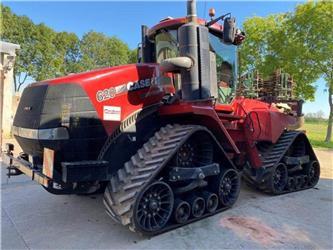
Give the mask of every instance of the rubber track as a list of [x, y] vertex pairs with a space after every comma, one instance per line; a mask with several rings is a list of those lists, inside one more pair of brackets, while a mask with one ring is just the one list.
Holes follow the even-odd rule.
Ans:
[[288, 131], [283, 133], [277, 142], [270, 151], [265, 154], [263, 154], [261, 158], [263, 163], [263, 164], [262, 168], [266, 169], [271, 168], [278, 164], [286, 153], [288, 149], [289, 149], [296, 138], [302, 132], [298, 131]]
[[103, 201], [107, 212], [114, 220], [124, 225], [129, 227], [131, 231], [136, 231], [135, 225], [133, 219], [133, 212], [136, 198], [140, 193], [149, 183], [153, 181], [156, 176], [163, 168], [182, 144], [194, 133], [200, 130], [205, 130], [205, 128], [201, 126], [191, 125], [167, 125], [166, 127], [162, 127], [152, 138], [139, 149], [135, 155], [131, 157], [130, 161], [126, 162], [123, 168], [119, 169], [117, 173], [112, 178], [106, 189]]
[[[264, 169], [265, 173], [263, 177], [262, 181], [258, 181], [254, 179], [256, 177], [251, 177], [250, 175], [245, 173], [243, 176], [244, 180], [250, 184], [251, 186], [264, 192], [273, 194], [273, 192], [269, 186], [268, 180], [272, 169], [278, 164], [282, 161], [284, 156], [295, 140], [299, 134], [303, 133], [300, 131], [285, 131], [281, 136], [277, 142], [272, 148], [272, 149], [267, 152], [263, 153], [262, 154], [261, 158], [264, 165], [261, 167]], [[278, 194], [281, 194], [298, 191], [306, 189], [312, 188], [312, 186], [306, 186], [295, 189], [291, 189], [287, 186], [285, 190]]]

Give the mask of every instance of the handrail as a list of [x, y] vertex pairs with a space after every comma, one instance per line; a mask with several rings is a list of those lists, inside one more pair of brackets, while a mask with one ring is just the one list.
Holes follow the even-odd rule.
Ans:
[[250, 111], [248, 114], [248, 116], [252, 124], [253, 131], [252, 134], [256, 133], [255, 132], [254, 122], [253, 121], [251, 116], [253, 112], [256, 116], [257, 120], [259, 129], [259, 134], [255, 137], [258, 138], [261, 134], [262, 130], [261, 125], [259, 120], [259, 116], [257, 112], [255, 111]]

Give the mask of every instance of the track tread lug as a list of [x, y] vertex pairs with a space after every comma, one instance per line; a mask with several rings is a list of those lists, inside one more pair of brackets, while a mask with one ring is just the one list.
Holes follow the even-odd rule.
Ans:
[[151, 175], [151, 173], [145, 173], [147, 174], [135, 175], [130, 178], [132, 182], [133, 181], [134, 181], [142, 179], [146, 179], [150, 177]]
[[168, 151], [164, 150], [163, 151], [156, 153], [151, 154], [151, 158], [153, 159], [161, 157], [164, 157], [166, 156], [170, 153], [169, 149]]
[[118, 178], [121, 182], [125, 182], [126, 180], [127, 175], [126, 174], [124, 169], [122, 168], [118, 170], [117, 175], [118, 173]]
[[160, 135], [159, 131], [157, 132], [155, 132], [155, 136], [158, 141], [162, 140], [164, 138]]
[[154, 165], [160, 163], [164, 161], [164, 158], [156, 158], [158, 159], [153, 159], [145, 161], [145, 165], [150, 166], [150, 165]]
[[117, 192], [118, 190], [119, 185], [119, 181], [116, 176], [112, 176], [110, 181], [111, 185], [111, 188], [113, 192]]
[[133, 192], [127, 194], [119, 198], [119, 202], [122, 203], [129, 200], [130, 199], [131, 199], [136, 195], [137, 191], [133, 191]]
[[148, 143], [145, 143], [143, 146], [143, 147], [145, 151], [145, 153], [149, 153], [150, 151], [150, 146], [149, 148]]
[[129, 204], [126, 206], [121, 207], [118, 211], [119, 215], [121, 215], [121, 216], [130, 211], [131, 208], [131, 204]]
[[138, 154], [140, 160], [144, 160], [144, 153], [142, 148], [140, 149], [139, 149], [137, 154]]
[[142, 186], [145, 182], [146, 181], [137, 181], [139, 182], [135, 182], [127, 184], [122, 188], [126, 191], [137, 187], [138, 187]]
[[124, 168], [127, 174], [132, 174], [134, 171], [134, 167], [131, 161], [130, 162], [126, 162], [124, 165]]
[[153, 165], [149, 167], [139, 168], [138, 171], [140, 173], [150, 171], [152, 171], [156, 169], [159, 165]]

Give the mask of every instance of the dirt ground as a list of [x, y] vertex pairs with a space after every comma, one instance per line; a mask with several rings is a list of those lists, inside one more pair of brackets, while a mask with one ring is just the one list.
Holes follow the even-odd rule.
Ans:
[[315, 188], [303, 191], [277, 196], [269, 196], [250, 189], [246, 185], [242, 186], [240, 197], [233, 208], [221, 213], [183, 227], [151, 238], [140, 236], [113, 222], [104, 211], [101, 195], [82, 196], [72, 195], [57, 196], [48, 193], [40, 186], [31, 181], [25, 176], [19, 176], [12, 178], [8, 181], [5, 175], [5, 168], [1, 167], [1, 249], [265, 249], [269, 248], [284, 249], [333, 249], [332, 229], [333, 213], [333, 151], [315, 149], [321, 165], [321, 179]]

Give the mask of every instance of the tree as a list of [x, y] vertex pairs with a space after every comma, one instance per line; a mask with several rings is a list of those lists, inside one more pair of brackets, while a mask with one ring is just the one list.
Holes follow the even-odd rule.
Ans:
[[79, 47], [79, 38], [73, 33], [62, 32], [58, 33], [48, 27], [44, 24], [35, 25], [27, 16], [18, 16], [12, 13], [8, 7], [1, 6], [2, 8], [2, 13], [3, 27], [1, 30], [1, 39], [10, 42], [20, 44], [21, 48], [18, 52], [14, 69], [14, 87], [15, 91], [19, 91], [21, 87], [26, 81], [28, 77], [30, 77], [37, 81], [43, 80], [72, 72], [77, 72], [81, 69], [78, 67]]
[[297, 6], [294, 14], [288, 24], [289, 29], [288, 33], [293, 34], [292, 38], [294, 41], [289, 51], [301, 50], [299, 57], [302, 62], [306, 62], [308, 68], [317, 74], [317, 78], [322, 77], [326, 82], [328, 90], [328, 100], [330, 109], [326, 136], [325, 141], [327, 142], [331, 141], [332, 137], [333, 107], [333, 102], [332, 98], [333, 92], [333, 17], [333, 2], [329, 1], [322, 1], [318, 2], [309, 2]]
[[319, 120], [325, 120], [324, 115], [325, 117], [325, 113], [321, 110], [316, 111], [318, 112], [310, 112], [306, 114], [305, 113], [305, 118]]
[[29, 18], [22, 16], [18, 16], [12, 13], [10, 9], [1, 5], [1, 13], [2, 27], [0, 35], [2, 40], [9, 42], [16, 43], [21, 45], [21, 49], [18, 53], [14, 69], [14, 87], [15, 91], [19, 90], [26, 80], [28, 76], [32, 76], [34, 69], [32, 62], [35, 57], [36, 53], [36, 49], [34, 46], [34, 37], [37, 32], [36, 28]]
[[54, 38], [54, 43], [57, 49], [57, 53], [58, 55], [62, 60], [60, 70], [61, 75], [66, 75], [71, 73], [75, 73], [83, 71], [83, 67], [80, 63], [81, 54], [80, 56], [80, 41], [78, 37], [73, 33], [63, 32], [59, 32], [58, 34], [57, 32], [55, 39]]
[[131, 50], [129, 54], [129, 58], [128, 63], [137, 63], [138, 59], [137, 56], [138, 58], [138, 50], [136, 49], [132, 50]]
[[14, 69], [14, 84], [15, 91], [19, 91], [21, 87], [29, 77], [37, 81], [43, 80], [69, 74], [93, 69], [101, 67], [112, 66], [137, 62], [134, 59], [134, 49], [132, 52], [125, 43], [115, 37], [109, 37], [101, 33], [91, 31], [85, 34], [81, 40], [73, 33], [63, 32], [57, 32], [44, 24], [34, 24], [27, 16], [18, 16], [11, 12], [10, 8], [1, 5], [1, 17], [3, 24], [0, 34], [3, 41], [20, 44], [21, 48], [16, 59], [16, 63]]
[[102, 67], [119, 65], [128, 63], [129, 59], [130, 52], [128, 46], [116, 37], [108, 37], [102, 33], [91, 31], [84, 35], [80, 43], [80, 48], [82, 59], [81, 63], [84, 70], [90, 70], [96, 68]]
[[243, 26], [247, 37], [240, 51], [241, 59], [241, 71], [256, 69], [265, 74], [272, 73], [274, 69], [280, 68], [292, 75], [297, 84], [296, 89], [296, 94], [301, 98], [308, 100], [314, 99], [314, 88], [312, 84], [321, 77], [325, 79], [328, 87], [330, 109], [327, 132], [326, 141], [330, 141], [332, 136], [333, 106], [332, 100], [333, 88], [333, 18], [333, 2], [327, 1], [320, 1], [316, 2], [308, 2], [298, 5], [294, 12], [271, 15], [265, 18], [260, 17], [256, 17], [246, 20]]

